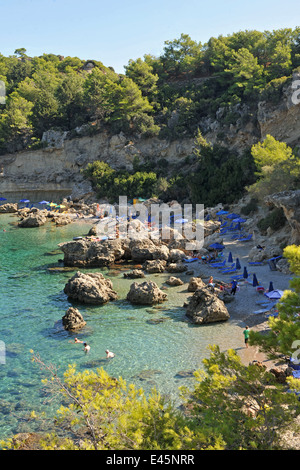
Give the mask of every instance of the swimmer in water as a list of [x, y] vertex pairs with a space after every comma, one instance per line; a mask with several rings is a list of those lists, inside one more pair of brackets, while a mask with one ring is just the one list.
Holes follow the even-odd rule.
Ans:
[[76, 343], [85, 343], [77, 338], [75, 338], [74, 341]]
[[111, 358], [115, 357], [115, 354], [112, 352], [108, 350], [104, 351], [106, 352], [106, 358]]

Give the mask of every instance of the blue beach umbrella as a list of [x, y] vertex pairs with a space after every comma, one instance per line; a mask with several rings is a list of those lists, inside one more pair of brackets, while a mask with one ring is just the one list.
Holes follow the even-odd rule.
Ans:
[[236, 260], [236, 269], [241, 269], [241, 266], [238, 257]]
[[2, 197], [0, 197], [0, 201], [3, 201], [8, 200], [6, 198]]
[[257, 274], [253, 274], [253, 286], [255, 287], [259, 285], [256, 275]]
[[244, 279], [247, 279], [248, 277], [247, 267], [244, 267], [243, 276]]
[[228, 214], [228, 211], [222, 210], [218, 212], [217, 211], [216, 215], [223, 215]]
[[229, 219], [234, 219], [239, 218], [239, 214], [238, 214], [232, 213], [234, 214], [230, 214], [226, 217]]
[[265, 296], [269, 298], [270, 299], [280, 299], [282, 296], [284, 292], [281, 290], [274, 290], [271, 292], [265, 293]]
[[25, 203], [27, 203], [31, 201], [27, 199], [22, 199], [18, 202]]
[[237, 218], [232, 220], [234, 221], [232, 222], [242, 223], [246, 222], [246, 219], [244, 219], [240, 217]]
[[222, 250], [226, 247], [225, 246], [218, 243], [214, 243], [214, 244], [209, 245], [209, 247], [217, 250]]
[[50, 204], [50, 202], [48, 201], [42, 200], [44, 201], [40, 201], [39, 204]]
[[230, 251], [228, 258], [228, 262], [231, 263], [232, 263], [233, 259], [232, 254]]

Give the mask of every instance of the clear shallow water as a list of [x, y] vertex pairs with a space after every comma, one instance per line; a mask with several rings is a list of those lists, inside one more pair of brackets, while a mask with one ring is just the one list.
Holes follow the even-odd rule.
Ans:
[[[37, 365], [31, 362], [31, 348], [48, 364], [56, 364], [62, 375], [69, 364], [77, 363], [77, 370], [102, 367], [111, 375], [117, 377], [121, 376], [129, 382], [150, 391], [153, 386], [178, 403], [178, 386], [193, 384], [193, 378], [177, 376], [180, 371], [190, 372], [201, 367], [202, 359], [208, 356], [207, 345], [218, 344], [223, 349], [241, 346], [240, 330], [233, 322], [229, 322], [199, 327], [186, 323], [182, 306], [188, 294], [183, 286], [168, 288], [168, 300], [158, 308], [132, 306], [125, 299], [132, 280], [123, 279], [122, 271], [106, 270], [101, 271], [112, 280], [120, 300], [101, 306], [75, 305], [80, 311], [88, 325], [75, 335], [65, 331], [60, 320], [71, 305], [63, 291], [66, 281], [77, 271], [64, 272], [48, 269], [61, 266], [62, 253], [48, 254], [57, 248], [57, 244], [88, 232], [90, 225], [73, 224], [63, 227], [56, 227], [50, 223], [37, 229], [22, 229], [10, 224], [17, 222], [14, 216], [0, 215], [0, 341], [4, 342], [6, 351], [5, 364], [0, 364], [0, 438], [19, 432], [37, 431], [40, 424], [28, 422], [26, 418], [32, 410], [49, 412], [49, 405], [45, 406], [41, 380], [43, 376]], [[84, 354], [82, 345], [72, 343], [75, 336], [90, 343], [91, 350], [88, 355]], [[170, 275], [150, 275], [160, 287]], [[116, 357], [108, 362], [105, 358], [105, 352], [107, 348], [115, 352]], [[59, 406], [54, 401], [50, 406], [53, 413]]]

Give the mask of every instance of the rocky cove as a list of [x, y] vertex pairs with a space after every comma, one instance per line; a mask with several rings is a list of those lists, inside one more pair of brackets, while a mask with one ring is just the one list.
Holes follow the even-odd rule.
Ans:
[[[209, 244], [223, 242], [225, 261], [231, 250], [234, 260], [239, 257], [242, 267], [247, 266], [251, 274], [256, 273], [261, 285], [266, 286], [271, 279], [277, 288], [288, 288], [291, 275], [283, 259], [283, 266], [278, 263], [276, 271], [271, 272], [267, 261], [269, 257], [282, 252], [280, 244], [291, 239], [291, 224], [294, 213], [291, 207], [287, 214], [290, 218], [281, 231], [259, 236], [255, 216], [248, 217], [245, 226], [246, 231], [256, 236], [247, 242], [232, 239], [232, 231], [224, 235], [217, 214], [223, 206], [206, 209], [211, 219], [204, 222], [204, 245], [196, 251], [200, 258], [190, 262], [194, 255], [186, 249], [187, 239], [172, 229], [168, 240], [151, 239], [151, 230], [146, 238], [138, 221], [127, 221], [139, 229], [131, 233], [131, 238], [101, 239], [99, 225], [104, 221], [95, 216], [95, 204], [66, 202], [66, 213], [20, 207], [4, 203], [0, 222], [10, 220], [11, 229], [7, 224], [1, 240], [6, 242], [6, 254], [13, 253], [17, 245], [8, 237], [19, 237], [34, 240], [30, 245], [27, 240], [17, 257], [23, 256], [24, 267], [29, 254], [37, 266], [27, 272], [28, 280], [34, 274], [35, 293], [40, 285], [40, 293], [21, 302], [26, 313], [18, 313], [18, 327], [13, 345], [5, 338], [15, 364], [21, 360], [20, 334], [25, 335], [26, 349], [32, 348], [64, 368], [68, 362], [75, 361], [82, 368], [105, 367], [113, 376], [122, 375], [147, 389], [156, 385], [171, 395], [178, 386], [191, 380], [194, 370], [201, 366], [200, 357], [206, 356], [205, 346], [216, 342], [223, 350], [234, 347], [245, 364], [258, 360], [271, 368], [275, 365], [265, 360], [255, 347], [245, 350], [240, 333], [245, 325], [264, 331], [267, 326], [268, 312], [260, 306], [261, 296], [252, 285], [251, 280], [239, 280], [239, 292], [234, 296], [222, 289], [230, 284], [230, 276], [201, 261], [201, 257], [214, 253]], [[42, 272], [40, 267], [42, 254], [45, 249], [46, 234], [55, 236], [56, 244], [53, 239]], [[91, 352], [86, 357], [79, 346], [72, 344], [75, 335], [91, 344]], [[117, 356], [109, 363], [101, 357], [108, 346]], [[32, 256], [36, 238], [44, 239], [38, 256]], [[14, 277], [14, 285], [24, 288], [25, 276]], [[229, 208], [231, 212], [239, 212], [245, 201]], [[260, 259], [259, 266], [250, 269], [249, 260]], [[208, 286], [209, 276], [214, 276], [215, 290]], [[26, 330], [28, 322], [32, 323], [29, 331], [36, 331], [35, 338]], [[257, 243], [265, 246], [263, 251], [256, 249]], [[10, 323], [14, 314], [7, 315]]]

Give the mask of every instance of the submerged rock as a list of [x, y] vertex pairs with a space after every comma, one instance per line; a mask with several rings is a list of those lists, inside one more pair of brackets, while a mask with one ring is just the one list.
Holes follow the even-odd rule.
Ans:
[[100, 273], [82, 273], [79, 271], [66, 283], [64, 290], [65, 294], [70, 298], [79, 302], [90, 304], [103, 304], [109, 301], [117, 299], [117, 293], [113, 289], [113, 285], [111, 281], [107, 279]]
[[161, 303], [167, 299], [167, 294], [160, 290], [156, 283], [152, 281], [147, 281], [140, 284], [135, 282], [130, 286], [130, 290], [127, 295], [127, 299], [133, 304], [150, 305], [154, 304]]

